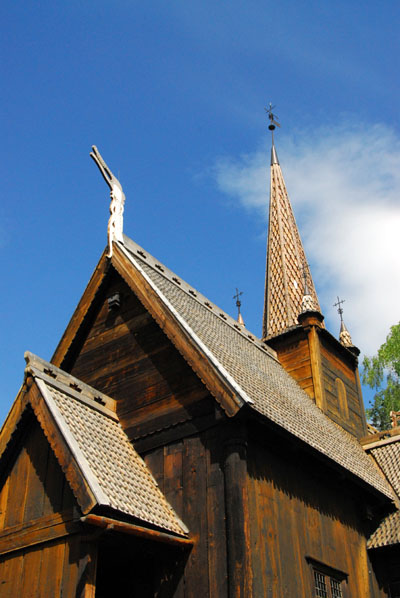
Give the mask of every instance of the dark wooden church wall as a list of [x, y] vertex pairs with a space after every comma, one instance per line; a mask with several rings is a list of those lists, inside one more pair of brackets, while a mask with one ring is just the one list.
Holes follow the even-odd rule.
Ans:
[[248, 449], [248, 487], [250, 518], [251, 549], [253, 568], [253, 595], [259, 597], [278, 598], [298, 596], [313, 596], [313, 573], [307, 557], [348, 575], [348, 583], [344, 582], [345, 596], [381, 597], [387, 595], [379, 591], [376, 581], [368, 566], [365, 535], [363, 524], [360, 520], [357, 500], [350, 495], [344, 481], [340, 482], [334, 472], [330, 481], [329, 475], [318, 470], [320, 464], [314, 464], [295, 451], [285, 453], [282, 444], [278, 449], [251, 442]]
[[[322, 372], [327, 410], [327, 414], [335, 421], [341, 425], [349, 432], [359, 438], [366, 434], [366, 423], [362, 398], [358, 385], [357, 374], [356, 370], [350, 363], [346, 363], [346, 359], [335, 350], [327, 340], [321, 341], [321, 356]], [[343, 399], [341, 400], [338, 387], [337, 380], [343, 381]], [[342, 405], [344, 401], [347, 405]]]
[[[315, 374], [320, 377], [323, 390], [323, 397], [321, 407], [331, 419], [340, 425], [350, 433], [359, 438], [366, 434], [366, 422], [357, 372], [352, 355], [346, 355], [347, 351], [333, 338], [322, 333], [317, 336]], [[309, 340], [304, 330], [300, 328], [285, 335], [272, 339], [268, 342], [277, 351], [279, 361], [286, 371], [291, 375], [313, 400], [315, 400], [315, 381], [313, 377], [312, 362]]]
[[[115, 273], [103, 293], [81, 345], [72, 361], [69, 370], [72, 374], [118, 401], [118, 415], [129, 437], [133, 439], [204, 413], [212, 413], [214, 406], [207, 390], [123, 280]], [[121, 303], [119, 308], [110, 311], [107, 298], [119, 292]]]
[[385, 589], [389, 598], [398, 598], [400, 595], [400, 544], [393, 544], [388, 546], [370, 550], [369, 552], [370, 560], [380, 583]]
[[25, 528], [32, 522], [44, 517], [50, 520], [53, 515], [56, 519], [56, 514], [64, 514], [64, 519], [73, 518], [73, 510], [76, 502], [60, 467], [38, 423], [34, 420], [30, 424], [29, 431], [21, 442], [21, 446], [16, 449], [17, 458], [12, 464], [0, 492], [0, 529], [2, 533], [11, 528]]
[[174, 598], [184, 598], [206, 596], [210, 598], [222, 598], [228, 595], [224, 489], [223, 452], [219, 428], [215, 427], [195, 436], [187, 437], [142, 455], [164, 494], [189, 529], [194, 541], [193, 547], [186, 558], [182, 559], [177, 575], [177, 584], [173, 594]]
[[32, 419], [29, 428], [15, 448], [16, 460], [10, 464], [0, 492], [0, 597], [5, 598], [20, 596], [44, 597], [55, 596], [75, 597], [80, 573], [81, 541], [79, 533], [80, 527], [76, 521], [80, 515], [80, 511], [61, 469], [38, 423]]
[[312, 375], [309, 346], [308, 339], [303, 329], [299, 329], [285, 338], [275, 339], [270, 343], [277, 352], [280, 363], [284, 368], [298, 383], [307, 393], [313, 399], [315, 399], [314, 385]]

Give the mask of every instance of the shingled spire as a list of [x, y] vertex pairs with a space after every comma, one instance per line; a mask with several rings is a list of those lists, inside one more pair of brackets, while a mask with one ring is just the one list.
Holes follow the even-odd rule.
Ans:
[[[303, 275], [304, 266], [307, 262], [285, 184], [274, 143], [273, 132], [277, 124], [270, 105], [268, 112], [271, 123], [268, 127], [272, 132], [270, 200], [265, 293], [265, 298], [263, 322], [263, 338], [277, 335], [294, 325], [298, 324], [298, 315], [304, 311], [303, 298], [304, 294]], [[307, 282], [307, 292], [315, 311], [320, 311], [318, 300], [311, 275], [308, 271]]]

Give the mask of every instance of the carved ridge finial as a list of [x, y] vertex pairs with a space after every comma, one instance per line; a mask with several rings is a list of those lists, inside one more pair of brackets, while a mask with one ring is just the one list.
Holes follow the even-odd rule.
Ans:
[[123, 243], [123, 217], [125, 198], [122, 187], [118, 179], [113, 174], [106, 164], [99, 151], [96, 146], [93, 145], [90, 155], [98, 167], [106, 183], [110, 189], [110, 196], [111, 200], [110, 205], [110, 215], [108, 223], [108, 257], [111, 257], [113, 248], [112, 244], [114, 240], [119, 241]]

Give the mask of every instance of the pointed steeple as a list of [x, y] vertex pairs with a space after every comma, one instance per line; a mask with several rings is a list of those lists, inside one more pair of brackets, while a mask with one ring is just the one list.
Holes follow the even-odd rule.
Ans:
[[305, 289], [303, 269], [307, 261], [285, 184], [281, 168], [278, 159], [273, 137], [273, 131], [277, 123], [270, 107], [268, 112], [271, 123], [268, 128], [272, 131], [271, 169], [270, 197], [266, 275], [263, 326], [263, 337], [275, 336], [298, 323], [298, 315], [306, 311], [315, 311], [320, 312], [319, 304], [311, 274], [308, 272]]
[[340, 300], [338, 295], [337, 301], [333, 306], [338, 308], [337, 310], [340, 317], [341, 322], [339, 336], [339, 342], [344, 346], [350, 349], [355, 347], [352, 341], [351, 336], [344, 322], [343, 317], [343, 310], [342, 305], [346, 300]]
[[342, 319], [340, 328], [339, 339], [340, 343], [346, 347], [354, 347], [351, 336], [343, 320]]

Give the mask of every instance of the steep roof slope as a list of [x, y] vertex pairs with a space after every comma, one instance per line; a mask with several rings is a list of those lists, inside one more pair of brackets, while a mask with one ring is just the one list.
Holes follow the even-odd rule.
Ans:
[[[114, 409], [114, 400], [61, 370], [28, 352], [26, 356], [27, 364], [25, 372], [28, 381], [27, 388], [18, 396], [0, 434], [1, 456], [6, 452], [26, 407], [30, 404], [78, 501], [82, 510], [85, 514], [97, 507], [112, 509], [115, 513], [134, 517], [146, 526], [154, 526], [181, 536], [187, 535], [187, 530], [165, 498], [144, 462], [134, 449], [120, 425]], [[25, 402], [24, 409], [19, 409], [18, 402], [22, 397]], [[20, 413], [16, 419], [13, 412]]]
[[274, 336], [281, 333], [297, 324], [297, 317], [302, 310], [302, 299], [305, 294], [304, 281], [304, 274], [306, 274], [307, 286], [307, 294], [312, 302], [313, 310], [320, 311], [318, 300], [311, 274], [307, 267], [307, 261], [283, 176], [274, 145], [271, 152], [271, 173], [267, 257], [263, 327], [263, 337]]
[[[233, 390], [238, 408], [245, 404], [304, 442], [383, 494], [393, 499], [393, 491], [355, 438], [333, 422], [323, 413], [278, 362], [272, 350], [233, 320], [132, 241], [124, 235], [124, 244], [116, 243], [112, 262], [135, 292], [143, 284], [142, 294], [152, 294], [147, 306], [162, 326], [167, 314], [170, 320], [175, 322], [175, 328], [166, 332], [176, 345], [178, 336], [185, 335], [200, 354], [207, 359], [211, 368]], [[160, 314], [155, 303], [161, 305], [164, 311]], [[196, 372], [196, 362], [192, 360], [191, 365]], [[130, 268], [125, 267], [128, 259]], [[185, 349], [179, 348], [183, 354]]]

